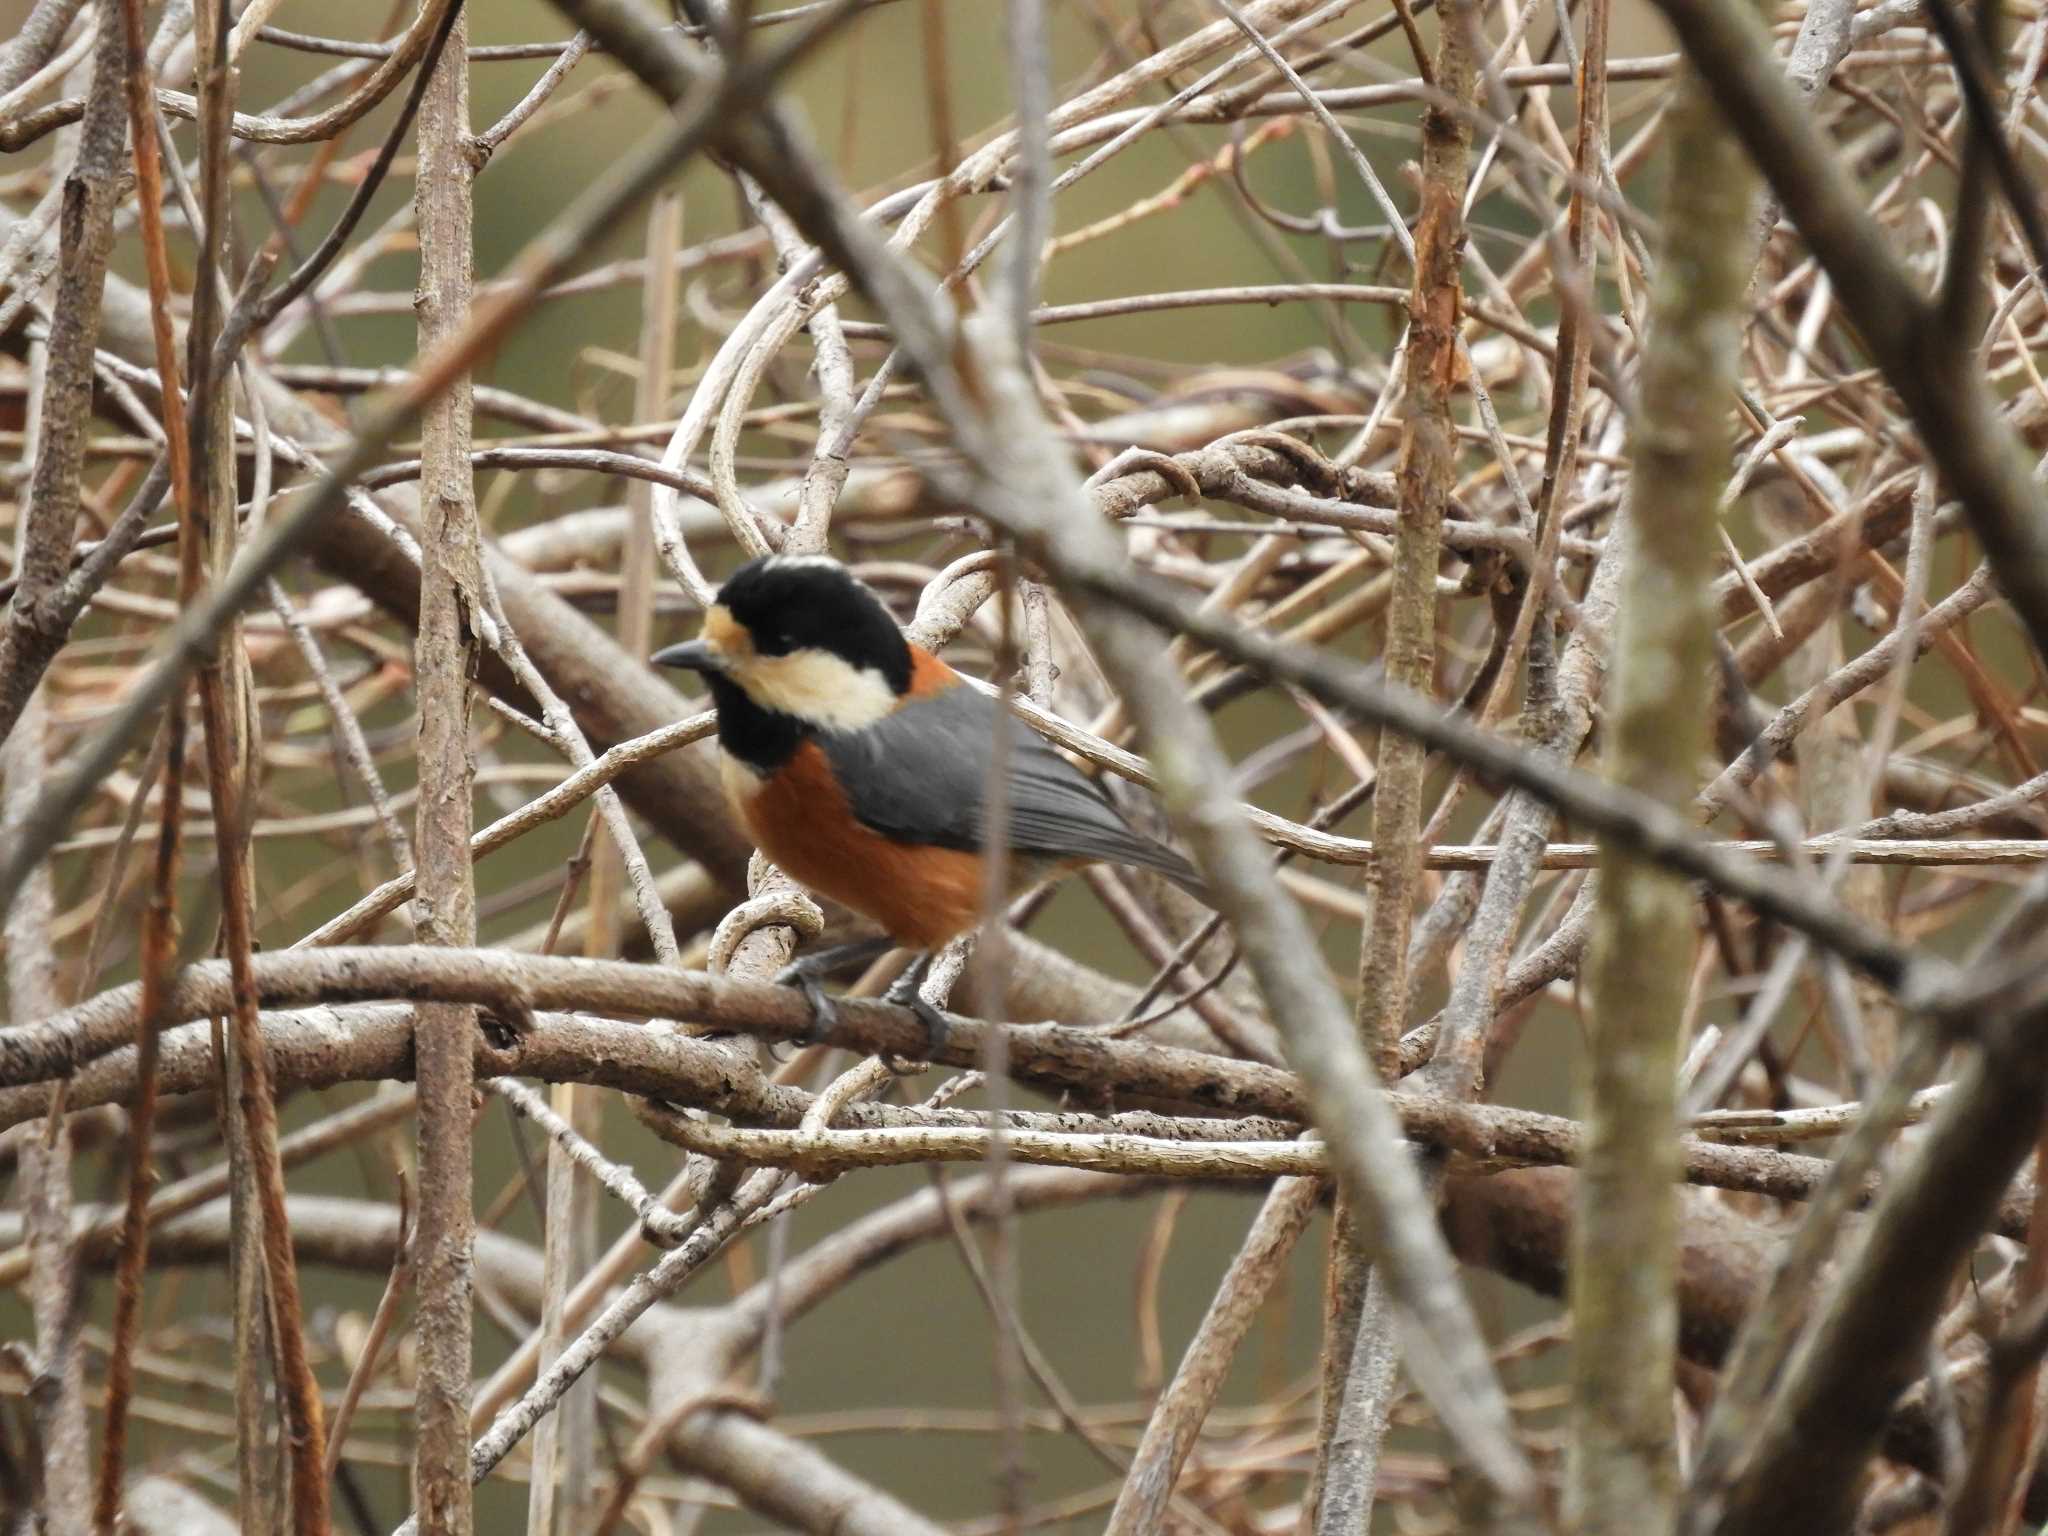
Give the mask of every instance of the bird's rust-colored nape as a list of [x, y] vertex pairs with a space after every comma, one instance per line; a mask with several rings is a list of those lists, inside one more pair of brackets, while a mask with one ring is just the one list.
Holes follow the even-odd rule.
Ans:
[[909, 647], [911, 658], [911, 674], [906, 696], [913, 698], [927, 697], [961, 685], [962, 679], [958, 673], [935, 655], [921, 647], [913, 644]]

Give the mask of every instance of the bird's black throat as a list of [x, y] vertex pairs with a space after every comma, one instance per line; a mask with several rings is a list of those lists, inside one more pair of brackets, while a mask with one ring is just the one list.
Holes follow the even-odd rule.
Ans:
[[729, 755], [759, 773], [768, 774], [783, 766], [815, 729], [791, 714], [763, 708], [733, 679], [713, 672], [706, 677], [717, 712], [720, 747]]

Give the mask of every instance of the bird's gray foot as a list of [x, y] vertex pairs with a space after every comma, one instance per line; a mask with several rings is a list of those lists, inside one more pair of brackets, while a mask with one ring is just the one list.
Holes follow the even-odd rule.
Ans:
[[835, 945], [797, 958], [778, 972], [774, 979], [778, 984], [793, 987], [802, 993], [811, 1011], [811, 1024], [799, 1042], [805, 1046], [821, 1043], [839, 1026], [840, 1016], [836, 1002], [824, 989], [824, 980], [859, 966], [864, 966], [892, 947], [888, 938], [875, 938]]
[[924, 998], [919, 990], [931, 966], [933, 956], [929, 952], [921, 956], [892, 983], [884, 995], [883, 1001], [908, 1008], [918, 1019], [925, 1031], [925, 1053], [927, 1060], [935, 1057], [947, 1038], [950, 1027], [945, 1013]]

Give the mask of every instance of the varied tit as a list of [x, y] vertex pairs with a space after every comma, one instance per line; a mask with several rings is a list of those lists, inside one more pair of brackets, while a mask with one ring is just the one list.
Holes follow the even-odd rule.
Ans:
[[[935, 951], [979, 922], [984, 900], [988, 794], [997, 730], [1006, 736], [1004, 823], [1011, 890], [1098, 861], [1153, 869], [1199, 897], [1200, 877], [1182, 856], [1132, 829], [1092, 780], [933, 654], [907, 641], [876, 594], [829, 557], [767, 556], [743, 565], [722, 587], [697, 640], [660, 650], [652, 661], [704, 674], [718, 712], [722, 781], [737, 816], [760, 849], [799, 883], [875, 921], [895, 943], [920, 955], [887, 996], [916, 1010], [937, 1043], [945, 1021], [915, 990]], [[780, 979], [805, 991], [821, 1034], [834, 1019], [819, 979], [888, 945], [873, 942], [825, 951], [791, 966]]]

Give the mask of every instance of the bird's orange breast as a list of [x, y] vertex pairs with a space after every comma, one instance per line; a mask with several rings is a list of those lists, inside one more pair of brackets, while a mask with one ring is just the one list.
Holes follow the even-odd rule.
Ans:
[[799, 883], [876, 921], [899, 945], [933, 950], [972, 927], [979, 919], [983, 890], [983, 861], [978, 853], [891, 841], [858, 821], [819, 744], [806, 740], [774, 774], [758, 778], [736, 764], [728, 764], [725, 785], [743, 824], [759, 848]]

